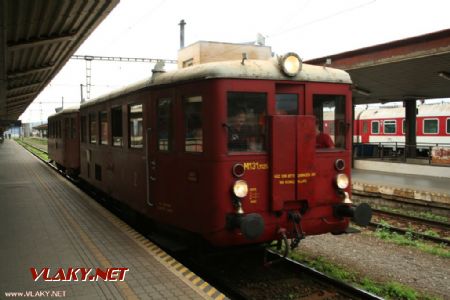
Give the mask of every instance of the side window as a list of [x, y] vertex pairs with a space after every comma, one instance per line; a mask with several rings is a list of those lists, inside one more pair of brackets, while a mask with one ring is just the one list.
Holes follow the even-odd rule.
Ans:
[[346, 148], [346, 135], [348, 131], [346, 124], [346, 117], [345, 112], [346, 110], [345, 95], [313, 95], [313, 108], [316, 119], [316, 148]]
[[96, 144], [97, 142], [97, 125], [96, 114], [94, 113], [90, 113], [89, 116], [89, 142], [92, 144]]
[[387, 134], [395, 134], [396, 132], [396, 121], [394, 120], [388, 120], [384, 121], [384, 133]]
[[260, 152], [265, 151], [266, 145], [266, 129], [265, 122], [267, 103], [267, 95], [262, 93], [229, 92], [227, 101], [228, 107], [227, 117], [228, 137], [228, 151], [233, 152]]
[[80, 123], [81, 133], [81, 142], [84, 143], [86, 142], [86, 116], [81, 116], [80, 120], [81, 124]]
[[184, 109], [185, 131], [185, 152], [203, 152], [203, 137], [202, 114], [202, 96], [197, 96], [195, 97], [189, 97], [184, 99]]
[[423, 133], [426, 134], [437, 134], [438, 132], [438, 119], [424, 119], [423, 122]]
[[105, 145], [109, 144], [108, 143], [108, 128], [107, 115], [106, 111], [103, 111], [99, 113], [99, 120], [100, 128], [99, 126], [100, 132], [100, 144]]
[[111, 123], [112, 141], [112, 145], [115, 146], [121, 147], [123, 144], [122, 123], [122, 107], [111, 108]]
[[446, 123], [446, 133], [449, 134], [450, 134], [450, 118], [447, 118]]
[[129, 126], [129, 134], [130, 138], [129, 142], [130, 148], [143, 148], [143, 104], [137, 105], [130, 105], [128, 110]]
[[402, 121], [402, 134], [405, 134], [406, 132], [406, 123], [404, 119]]
[[298, 114], [298, 95], [296, 94], [276, 94], [275, 104], [276, 112], [277, 115], [294, 115]]
[[379, 121], [372, 121], [371, 124], [371, 133], [374, 134], [379, 134]]
[[163, 151], [172, 151], [172, 99], [167, 98], [163, 98], [158, 100], [157, 105], [157, 120], [158, 150]]

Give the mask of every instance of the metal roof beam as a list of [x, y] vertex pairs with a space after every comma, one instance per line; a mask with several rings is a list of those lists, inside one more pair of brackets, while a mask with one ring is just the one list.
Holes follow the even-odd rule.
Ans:
[[7, 91], [10, 92], [14, 92], [19, 91], [26, 88], [38, 87], [39, 86], [43, 83], [42, 81], [38, 81], [38, 82], [31, 83], [29, 84], [25, 84], [20, 86], [16, 86], [11, 88], [7, 88]]
[[75, 38], [76, 32], [72, 33], [53, 37], [42, 37], [14, 43], [10, 43], [9, 42], [7, 51], [16, 51], [21, 49], [30, 48], [42, 45], [53, 43], [58, 43], [62, 42], [69, 41]]
[[11, 72], [7, 74], [8, 79], [12, 79], [15, 78], [32, 74], [47, 71], [52, 70], [54, 67], [54, 65], [47, 65], [49, 66], [44, 66], [33, 68], [31, 68], [27, 70], [19, 71], [15, 72]]
[[9, 102], [14, 99], [17, 99], [27, 97], [33, 96], [34, 95], [38, 93], [36, 92], [31, 92], [23, 94], [7, 97], [7, 99]]

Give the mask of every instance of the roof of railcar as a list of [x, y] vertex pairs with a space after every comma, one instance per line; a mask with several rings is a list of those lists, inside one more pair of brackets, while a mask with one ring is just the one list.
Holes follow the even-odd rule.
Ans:
[[49, 116], [48, 119], [58, 117], [63, 115], [70, 114], [74, 113], [79, 112], [79, 107], [71, 107], [69, 108], [63, 109], [63, 110], [58, 112], [54, 114]]
[[301, 71], [296, 76], [292, 77], [286, 76], [281, 70], [275, 57], [269, 60], [245, 60], [244, 65], [240, 61], [226, 61], [206, 63], [172, 71], [164, 72], [158, 72], [147, 78], [138, 82], [99, 97], [81, 105], [81, 108], [89, 106], [125, 95], [145, 88], [199, 80], [224, 78], [237, 79], [249, 79], [268, 80], [287, 81], [310, 82], [317, 82], [338, 83], [351, 84], [352, 82], [348, 73], [340, 69], [303, 64]]

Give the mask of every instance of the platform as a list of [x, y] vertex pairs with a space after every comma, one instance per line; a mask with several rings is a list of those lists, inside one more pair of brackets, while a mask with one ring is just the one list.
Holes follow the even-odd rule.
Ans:
[[120, 220], [96, 202], [87, 196], [12, 140], [6, 140], [0, 147], [0, 262], [2, 271], [0, 277], [0, 299], [30, 297], [81, 299], [224, 299], [225, 296]]
[[[388, 196], [406, 198], [419, 201], [430, 202], [450, 206], [450, 182], [448, 178], [421, 175], [401, 174], [390, 172], [385, 172], [370, 170], [352, 169], [352, 189], [354, 192], [365, 193], [373, 195], [379, 194], [383, 196]], [[394, 169], [395, 164], [391, 165]]]

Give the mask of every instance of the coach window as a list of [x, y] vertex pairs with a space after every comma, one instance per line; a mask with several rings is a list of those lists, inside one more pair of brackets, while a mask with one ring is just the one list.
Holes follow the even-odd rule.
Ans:
[[266, 135], [266, 129], [265, 122], [267, 102], [267, 95], [262, 93], [228, 92], [228, 102], [227, 122], [226, 126], [228, 130], [228, 150], [231, 152], [263, 152], [266, 148], [266, 143], [265, 139]]
[[374, 134], [379, 134], [379, 121], [372, 121], [371, 126], [371, 133]]
[[275, 98], [276, 104], [276, 114], [279, 115], [296, 115], [298, 112], [298, 95], [296, 94], [276, 94], [276, 100]]
[[96, 144], [97, 142], [97, 125], [96, 114], [92, 113], [90, 114], [89, 115], [89, 140], [91, 144]]
[[202, 96], [196, 96], [194, 97], [189, 97], [184, 99], [184, 109], [185, 131], [185, 152], [203, 152], [203, 138], [202, 115], [201, 116], [202, 108]]
[[446, 133], [449, 134], [450, 134], [450, 118], [447, 118], [446, 123]]
[[437, 134], [438, 132], [438, 119], [424, 119], [423, 122], [423, 133], [426, 134]]
[[157, 105], [158, 105], [157, 110], [157, 121], [158, 151], [172, 151], [172, 99], [165, 98], [163, 99], [159, 99]]
[[137, 105], [130, 105], [128, 113], [129, 119], [129, 134], [130, 138], [129, 142], [130, 148], [143, 148], [143, 104]]
[[112, 141], [112, 145], [114, 146], [121, 147], [123, 144], [122, 123], [122, 109], [121, 107], [111, 108], [111, 121]]
[[99, 118], [100, 128], [99, 126], [100, 132], [100, 144], [105, 145], [109, 144], [108, 143], [108, 128], [107, 115], [106, 111], [103, 111], [99, 113]]
[[317, 132], [316, 143], [316, 148], [346, 148], [346, 136], [347, 128], [345, 116], [345, 95], [317, 95], [317, 94], [313, 96], [313, 108], [316, 119], [316, 128]]
[[384, 133], [387, 134], [395, 134], [396, 132], [396, 121], [394, 120], [385, 120], [383, 126], [384, 124]]
[[81, 142], [84, 143], [86, 142], [86, 116], [82, 116], [80, 119], [81, 137]]

